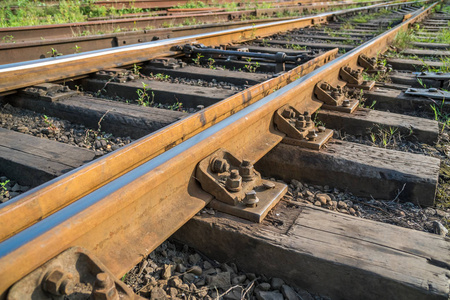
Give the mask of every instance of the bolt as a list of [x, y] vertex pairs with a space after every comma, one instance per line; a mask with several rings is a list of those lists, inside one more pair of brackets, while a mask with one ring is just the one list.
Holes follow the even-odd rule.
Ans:
[[114, 282], [108, 275], [109, 274], [101, 272], [97, 274], [92, 293], [91, 298], [93, 300], [119, 300], [119, 295]]
[[323, 126], [319, 126], [318, 129], [319, 132], [325, 132], [326, 128]]
[[275, 184], [272, 182], [264, 182], [263, 185], [265, 189], [271, 189], [275, 188]]
[[336, 90], [333, 90], [331, 94], [331, 96], [335, 99], [336, 99], [340, 96], [340, 92]]
[[204, 105], [199, 105], [198, 104], [197, 109], [200, 110], [204, 109]]
[[231, 176], [227, 177], [225, 186], [227, 190], [228, 190], [231, 192], [237, 192], [241, 190], [242, 178], [239, 174], [238, 170], [231, 170], [230, 175]]
[[346, 99], [343, 101], [343, 102], [342, 106], [345, 107], [350, 107], [350, 100]]
[[430, 88], [429, 87], [428, 92], [438, 92], [438, 89], [436, 88]]
[[239, 167], [239, 173], [242, 177], [243, 181], [248, 182], [248, 181], [252, 181], [255, 175], [254, 172], [254, 168], [250, 161], [248, 160], [243, 160], [240, 166]]
[[300, 118], [296, 120], [295, 125], [296, 128], [298, 129], [302, 129], [302, 128], [306, 127], [306, 122], [305, 122], [303, 117], [301, 118], [304, 120], [300, 120]]
[[256, 193], [253, 189], [252, 191], [250, 191], [245, 194], [244, 203], [247, 207], [256, 207], [259, 200], [257, 196], [256, 197]]
[[73, 292], [74, 286], [73, 278], [72, 274], [64, 271], [60, 268], [56, 268], [49, 271], [45, 276], [42, 285], [43, 290], [48, 292], [54, 295], [58, 296], [71, 294]]
[[318, 136], [315, 131], [316, 130], [312, 130], [311, 132], [310, 130], [307, 136], [308, 140], [311, 141], [315, 141], [315, 140]]
[[293, 109], [288, 108], [288, 109], [283, 110], [282, 115], [283, 117], [288, 119], [295, 118], [295, 111], [291, 110]]
[[229, 165], [227, 161], [225, 159], [221, 159], [216, 157], [215, 159], [214, 157], [210, 164], [211, 171], [215, 173], [221, 173], [225, 172], [229, 169]]

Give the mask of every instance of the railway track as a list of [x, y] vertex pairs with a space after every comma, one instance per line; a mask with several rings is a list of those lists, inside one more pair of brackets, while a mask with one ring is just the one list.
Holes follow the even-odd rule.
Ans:
[[[325, 225], [335, 221], [346, 228], [351, 221], [362, 227], [370, 225], [356, 219], [340, 219], [339, 215], [307, 204], [358, 215], [355, 209], [313, 195], [311, 199], [296, 196], [295, 185], [267, 179], [277, 178], [291, 183], [293, 179], [348, 189], [358, 196], [409, 201], [424, 206], [433, 206], [440, 161], [430, 156], [372, 147], [366, 143], [377, 143], [379, 130], [395, 129], [406, 140], [433, 145], [439, 137], [438, 121], [417, 117], [417, 111], [431, 103], [443, 113], [448, 105], [441, 96], [441, 81], [426, 73], [421, 82], [436, 89], [424, 91], [418, 90], [414, 73], [392, 72], [386, 62], [399, 71], [399, 49], [403, 55], [433, 55], [407, 48], [390, 47], [395, 37], [426, 17], [438, 3], [421, 8], [408, 3], [363, 8], [162, 41], [97, 52], [4, 66], [1, 70], [5, 79], [0, 84], [7, 115], [1, 126], [15, 131], [1, 130], [1, 135], [15, 145], [3, 145], [9, 151], [2, 161], [11, 178], [31, 177], [17, 184], [16, 193], [41, 183], [56, 175], [66, 173], [1, 205], [0, 286], [3, 298], [20, 299], [68, 293], [75, 281], [90, 285], [90, 289], [76, 292], [104, 296], [106, 281], [111, 291], [130, 298], [137, 297], [118, 279], [208, 204], [217, 211], [215, 218], [194, 217], [176, 236], [211, 255], [233, 256], [247, 268], [264, 254], [251, 257], [247, 243], [258, 243], [253, 235], [269, 234], [265, 237], [274, 249], [278, 238], [266, 232], [277, 232], [276, 220], [293, 228], [305, 226], [292, 208], [301, 208], [307, 212], [306, 223], [321, 217]], [[334, 269], [332, 260], [351, 268], [356, 285], [382, 278], [377, 284], [391, 283], [368, 298], [390, 294], [399, 299], [415, 297], [448, 298], [448, 240], [389, 228], [408, 237], [407, 246], [369, 234], [352, 240], [344, 234], [350, 255], [365, 262], [364, 267], [343, 258], [304, 255], [319, 246], [312, 243], [309, 250], [289, 241], [297, 260], [319, 260], [331, 268], [313, 272], [322, 280]], [[313, 278], [293, 272], [287, 279], [317, 291]], [[323, 289], [332, 297], [357, 298], [358, 291], [340, 290], [332, 286]], [[221, 234], [242, 243], [247, 263], [231, 244], [217, 241]], [[242, 218], [262, 224], [246, 222], [241, 239], [235, 230]], [[66, 174], [67, 170], [108, 152], [112, 153]], [[358, 247], [375, 257], [368, 261], [352, 249]], [[316, 233], [292, 233], [296, 239], [308, 239]], [[259, 272], [276, 271], [270, 266], [256, 266]], [[437, 246], [442, 251], [428, 251], [422, 244]], [[412, 268], [405, 276], [396, 276], [401, 268]], [[390, 265], [401, 253], [405, 256], [398, 265]], [[276, 204], [275, 215], [270, 214], [268, 222], [262, 220]], [[44, 168], [31, 156], [45, 158]], [[392, 253], [376, 258], [383, 249], [391, 249]], [[342, 131], [327, 143], [333, 133], [329, 128]], [[400, 89], [407, 85], [414, 88], [405, 94]], [[329, 247], [338, 247], [339, 241], [331, 239]], [[53, 141], [44, 142], [36, 137], [43, 136]], [[426, 288], [418, 282], [425, 279], [429, 283]], [[27, 128], [32, 122], [41, 124], [34, 128]], [[281, 250], [266, 255], [284, 255]], [[55, 141], [69, 141], [64, 146]], [[371, 108], [358, 107], [362, 102]], [[427, 45], [411, 43], [409, 47]], [[193, 239], [195, 232], [204, 234]], [[386, 58], [378, 55], [387, 51]]]

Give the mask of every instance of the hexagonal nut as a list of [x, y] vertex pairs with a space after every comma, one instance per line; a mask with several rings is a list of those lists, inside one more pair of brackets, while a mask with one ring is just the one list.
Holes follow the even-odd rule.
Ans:
[[225, 159], [215, 158], [211, 161], [211, 165], [210, 165], [212, 172], [217, 173], [222, 173], [228, 170], [229, 169], [229, 165], [227, 161]]
[[51, 270], [47, 273], [43, 282], [43, 289], [48, 292], [54, 295], [67, 295], [73, 292], [74, 285], [73, 278], [72, 274], [64, 271], [60, 268], [56, 268]]
[[119, 300], [119, 295], [114, 282], [106, 273], [98, 273], [97, 276], [94, 286], [91, 299], [95, 300]]
[[226, 185], [226, 189], [230, 191], [235, 192], [239, 191], [241, 189], [242, 181], [242, 177], [238, 175], [236, 178], [228, 177], [227, 176]]
[[254, 175], [254, 166], [247, 160], [243, 160], [243, 161], [239, 167], [239, 173], [242, 177], [244, 181], [250, 181], [253, 179]]

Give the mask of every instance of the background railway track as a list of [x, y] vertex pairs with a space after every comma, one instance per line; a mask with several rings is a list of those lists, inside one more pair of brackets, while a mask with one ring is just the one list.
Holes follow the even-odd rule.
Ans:
[[[4, 64], [16, 62], [88, 51], [147, 42], [159, 39], [163, 39], [203, 33], [212, 31], [229, 29], [247, 25], [267, 23], [272, 20], [284, 20], [314, 11], [325, 10], [332, 10], [352, 6], [382, 3], [377, 1], [362, 3], [335, 3], [335, 2], [298, 6], [279, 9], [257, 9], [242, 11], [217, 12], [204, 14], [200, 16], [191, 13], [186, 15], [139, 18], [120, 20], [95, 21], [80, 23], [48, 25], [29, 27], [15, 27], [11, 28], [5, 27], [0, 30], [0, 38], [2, 42], [0, 63]], [[218, 23], [213, 26], [206, 24], [211, 22]]]
[[[245, 269], [254, 270], [259, 273], [286, 274], [287, 269], [274, 269], [274, 265], [262, 266], [255, 263], [262, 255], [250, 256], [251, 247], [246, 243], [261, 243], [251, 235], [267, 234], [265, 238], [273, 249], [279, 246], [269, 233], [277, 232], [283, 239], [285, 227], [294, 228], [298, 225], [302, 227], [313, 220], [320, 219], [326, 224], [336, 221], [347, 229], [347, 222], [355, 222], [356, 226], [371, 226], [358, 219], [341, 219], [343, 214], [376, 218], [368, 207], [379, 211], [402, 212], [410, 217], [417, 209], [413, 204], [401, 205], [397, 200], [403, 200], [426, 206], [433, 205], [440, 160], [417, 154], [426, 154], [442, 159], [444, 173], [448, 164], [447, 152], [448, 135], [444, 127], [435, 120], [427, 120], [418, 117], [431, 116], [416, 111], [432, 105], [440, 112], [439, 121], [448, 122], [446, 102], [438, 97], [432, 101], [412, 95], [406, 96], [398, 90], [414, 84], [417, 89], [415, 74], [405, 73], [399, 65], [391, 64], [396, 71], [391, 71], [386, 62], [395, 62], [399, 55], [394, 53], [401, 50], [404, 55], [425, 55], [432, 59], [436, 53], [409, 50], [414, 45], [427, 46], [423, 44], [406, 43], [407, 47], [397, 38], [391, 51], [385, 57], [370, 58], [386, 48], [379, 45], [386, 45], [392, 42], [398, 30], [396, 25], [406, 18], [416, 21], [421, 19], [413, 6], [408, 5], [397, 10], [389, 11], [380, 10], [373, 16], [352, 13], [354, 17], [337, 19], [325, 24], [320, 16], [318, 25], [315, 20], [313, 27], [297, 29], [258, 38], [257, 26], [246, 30], [249, 34], [244, 43], [223, 46], [222, 50], [241, 51], [242, 59], [238, 53], [211, 53], [212, 49], [187, 43], [173, 50], [177, 54], [176, 58], [167, 58], [150, 61], [147, 65], [135, 64], [129, 69], [107, 69], [88, 76], [83, 74], [81, 78], [62, 82], [74, 90], [82, 90], [100, 98], [93, 98], [71, 92], [67, 87], [44, 84], [26, 89], [16, 94], [5, 96], [2, 100], [9, 104], [2, 109], [7, 112], [2, 126], [10, 127], [16, 131], [33, 135], [45, 135], [48, 139], [65, 140], [86, 148], [95, 149], [98, 156], [113, 150], [113, 146], [118, 147], [144, 135], [150, 131], [156, 130], [179, 119], [185, 119], [177, 122], [167, 128], [174, 128], [178, 124], [202, 123], [203, 129], [185, 128], [180, 132], [172, 135], [172, 142], [166, 146], [162, 155], [155, 156], [167, 140], [160, 146], [155, 143], [153, 149], [142, 147], [146, 142], [145, 138], [133, 143], [120, 153], [128, 155], [127, 165], [115, 170], [116, 174], [106, 171], [95, 182], [111, 182], [103, 187], [96, 186], [97, 190], [89, 195], [88, 188], [98, 183], [93, 182], [75, 192], [66, 189], [77, 201], [65, 209], [61, 208], [71, 202], [47, 205], [47, 211], [33, 212], [33, 201], [50, 204], [47, 200], [57, 188], [52, 186], [56, 181], [43, 186], [38, 195], [33, 189], [17, 201], [13, 200], [11, 205], [1, 207], [2, 222], [8, 222], [8, 229], [2, 232], [3, 258], [0, 262], [5, 268], [24, 266], [12, 258], [20, 248], [20, 253], [32, 254], [34, 250], [27, 250], [28, 243], [17, 244], [17, 238], [27, 235], [30, 230], [24, 229], [29, 226], [34, 230], [45, 223], [53, 222], [73, 209], [86, 217], [87, 231], [101, 241], [99, 247], [98, 240], [94, 241], [96, 251], [104, 251], [108, 247], [117, 247], [117, 242], [124, 237], [107, 240], [101, 238], [105, 233], [110, 231], [119, 224], [118, 217], [106, 219], [99, 218], [98, 212], [104, 211], [105, 204], [100, 205], [101, 198], [95, 198], [108, 189], [117, 189], [119, 181], [127, 182], [120, 193], [108, 196], [108, 205], [119, 204], [113, 199], [121, 199], [129, 202], [120, 204], [123, 208], [122, 215], [131, 215], [139, 205], [132, 198], [147, 199], [145, 194], [153, 189], [154, 195], [160, 195], [167, 203], [161, 208], [153, 206], [149, 222], [147, 214], [145, 225], [133, 225], [135, 232], [126, 238], [130, 241], [141, 235], [141, 240], [125, 251], [116, 249], [117, 253], [108, 252], [108, 256], [99, 257], [112, 272], [102, 269], [111, 276], [123, 273], [142, 251], [144, 244], [147, 253], [168, 236], [166, 232], [154, 223], [166, 214], [168, 210], [176, 211], [178, 199], [182, 199], [186, 209], [182, 214], [177, 212], [178, 220], [164, 220], [164, 226], [172, 232], [200, 209], [212, 198], [199, 189], [198, 184], [190, 185], [192, 190], [187, 197], [183, 194], [184, 187], [180, 189], [176, 184], [192, 183], [190, 173], [185, 176], [180, 173], [160, 172], [158, 180], [166, 180], [162, 177], [176, 174], [172, 180], [177, 183], [170, 187], [173, 193], [161, 190], [161, 186], [156, 185], [144, 187], [144, 183], [152, 176], [155, 169], [151, 169], [171, 155], [192, 146], [193, 139], [205, 145], [216, 145], [215, 139], [223, 141], [222, 146], [239, 157], [247, 158], [254, 162], [260, 160], [255, 166], [264, 176], [278, 178], [281, 183], [290, 182], [287, 195], [283, 200], [262, 224], [245, 223], [245, 230], [236, 230], [242, 223], [241, 219], [228, 216], [213, 210], [214, 218], [205, 214], [194, 218], [176, 234], [176, 238], [217, 259], [226, 260], [232, 257]], [[371, 235], [348, 240], [354, 233], [344, 234], [344, 238], [350, 246], [341, 250], [366, 262], [367, 266], [362, 268], [358, 265], [338, 257], [329, 259], [319, 254], [312, 259], [318, 259], [328, 267], [323, 272], [307, 268], [304, 264], [306, 274], [315, 274], [323, 280], [329, 271], [338, 277], [339, 271], [332, 268], [330, 263], [336, 259], [352, 270], [352, 277], [359, 285], [364, 280], [379, 277], [396, 284], [389, 288], [389, 293], [393, 293], [401, 287], [397, 296], [406, 298], [431, 294], [436, 297], [448, 297], [448, 284], [440, 277], [434, 277], [430, 274], [441, 274], [446, 269], [442, 265], [448, 264], [448, 241], [420, 234], [416, 236], [409, 232], [395, 229], [409, 239], [412, 247], [417, 247], [438, 263], [431, 266], [423, 264], [421, 255], [415, 256], [413, 251], [407, 250], [408, 258], [399, 264], [413, 269], [405, 276], [396, 278], [397, 267], [388, 264], [398, 258], [396, 253], [378, 259], [376, 254], [379, 249], [363, 248], [375, 257], [369, 260], [352, 251], [351, 243], [361, 246], [361, 241], [384, 245], [397, 251], [404, 251], [402, 243], [397, 244], [384, 241], [382, 236]], [[335, 137], [322, 151], [312, 150], [291, 145], [288, 139], [268, 125], [272, 118], [273, 110], [282, 107], [287, 102], [300, 112], [307, 110], [306, 122], [311, 122], [312, 117], [318, 126], [325, 123], [326, 127], [337, 130]], [[315, 280], [309, 276], [302, 276], [296, 271], [284, 276], [287, 280], [312, 292], [338, 297], [344, 292], [333, 284], [320, 290]], [[359, 63], [368, 72], [357, 76], [364, 76], [364, 83], [360, 82], [356, 87], [344, 90], [336, 86], [343, 83], [342, 71], [338, 67], [349, 66], [354, 69], [358, 62], [354, 53], [366, 55], [359, 57]], [[332, 110], [333, 104], [325, 102], [327, 106], [318, 100], [326, 101], [317, 94], [317, 86], [310, 85], [308, 81], [316, 83], [315, 78], [319, 78], [332, 85], [331, 97], [336, 99], [345, 94], [346, 102], [337, 105], [338, 110]], [[143, 274], [145, 267], [143, 262], [130, 273], [128, 282], [137, 291], [142, 291], [143, 287], [158, 287], [160, 292], [170, 287], [168, 281], [153, 284], [135, 277]], [[445, 211], [435, 211], [426, 222], [419, 224], [418, 229], [442, 233], [446, 230], [432, 221], [444, 222], [448, 216]], [[29, 152], [34, 155], [44, 153], [49, 146], [41, 146], [29, 135], [23, 142], [12, 136], [10, 140], [22, 143], [22, 151], [28, 151], [27, 145], [36, 145], [36, 149]], [[89, 237], [67, 237], [63, 235], [63, 245], [71, 244], [71, 239], [78, 240], [75, 244], [86, 247], [93, 239]], [[20, 203], [30, 213], [25, 220], [11, 222], [19, 215], [10, 208]], [[193, 150], [188, 156], [197, 163], [196, 157], [204, 157], [216, 149], [212, 146], [203, 150]], [[439, 200], [444, 204], [448, 190], [445, 173], [437, 189], [445, 196], [439, 195]], [[303, 255], [309, 251], [292, 242], [286, 242], [296, 249], [294, 259], [310, 259]], [[190, 170], [192, 165], [180, 160], [168, 167], [178, 170]], [[339, 58], [330, 64], [330, 70], [323, 67], [306, 76], [308, 72], [330, 60], [336, 53]], [[82, 169], [86, 175], [89, 171], [96, 176], [94, 171], [97, 166], [104, 168], [100, 160]], [[58, 186], [63, 186], [76, 178], [77, 170], [62, 178]], [[353, 107], [357, 101], [363, 102], [368, 108], [360, 107], [355, 114], [348, 114], [349, 107]], [[313, 229], [310, 233], [303, 231], [294, 234], [297, 239], [308, 238], [317, 234]], [[279, 57], [281, 51], [291, 57], [295, 57], [296, 64], [292, 64], [287, 61], [282, 62]], [[426, 289], [415, 283], [419, 278], [427, 278], [432, 288]], [[73, 168], [79, 161], [92, 159], [82, 154], [83, 159], [76, 159], [75, 154], [68, 159], [74, 165], [66, 164]], [[202, 279], [213, 280], [199, 270], [196, 278], [192, 279], [197, 285]], [[90, 209], [90, 215], [84, 214], [82, 209], [87, 205], [81, 203], [96, 203], [96, 208]], [[340, 241], [324, 237], [331, 248], [338, 249]], [[430, 251], [420, 246], [425, 242], [439, 247], [440, 251]], [[390, 27], [395, 28], [377, 40], [376, 45], [370, 40]], [[168, 133], [168, 129], [162, 129], [154, 134], [154, 141]], [[67, 121], [59, 121], [48, 116], [54, 113], [61, 113]], [[345, 291], [345, 297], [358, 297], [360, 290]], [[235, 245], [218, 241], [221, 237], [237, 239]], [[272, 255], [283, 258], [283, 251], [273, 250], [263, 255]], [[40, 123], [41, 128], [31, 130], [25, 126], [31, 122]], [[221, 115], [217, 108], [226, 107], [228, 102], [231, 112]], [[397, 224], [407, 227], [413, 227], [407, 222], [400, 215]], [[55, 145], [52, 149], [59, 157], [72, 150], [64, 149], [58, 152]], [[134, 150], [146, 154], [147, 158], [143, 160], [128, 150]], [[54, 229], [48, 228], [41, 232], [37, 239], [50, 234]], [[378, 270], [375, 266], [382, 260], [387, 263], [382, 266], [389, 272]], [[152, 266], [154, 272], [144, 271], [151, 277], [160, 272], [160, 268]], [[140, 103], [144, 107], [136, 109], [123, 101]], [[274, 63], [267, 60], [267, 55], [262, 59], [262, 53], [273, 55]], [[394, 199], [387, 205], [374, 199]], [[427, 78], [422, 84], [441, 85]], [[141, 173], [142, 179], [129, 181], [135, 174]], [[37, 113], [20, 111], [18, 107], [36, 110]], [[111, 155], [102, 162], [113, 163], [112, 159], [118, 156]], [[384, 292], [373, 292], [368, 298], [381, 296]], [[159, 98], [167, 100], [158, 107], [154, 107]], [[357, 277], [368, 270], [375, 275]], [[439, 137], [438, 146], [433, 149], [424, 143], [433, 145]], [[296, 218], [303, 209], [311, 219], [301, 214], [301, 219]], [[386, 150], [386, 148], [411, 152], [407, 156], [399, 151]], [[115, 286], [120, 291], [124, 288], [116, 279]], [[395, 230], [379, 224], [379, 230]], [[218, 134], [213, 140], [208, 141], [208, 134]], [[253, 281], [246, 276], [242, 283], [249, 284]], [[218, 127], [228, 130], [227, 134], [216, 131]], [[21, 295], [21, 288], [16, 288], [12, 294]], [[143, 202], [139, 200], [143, 211], [149, 213]], [[351, 194], [340, 192], [338, 187], [347, 189]], [[18, 184], [15, 192], [27, 189]], [[324, 214], [323, 208], [338, 212]], [[135, 220], [139, 224], [144, 216], [140, 214]], [[47, 239], [45, 245], [50, 247], [54, 241]], [[233, 103], [238, 103], [241, 98], [245, 103], [240, 107]], [[85, 125], [71, 125], [68, 121], [78, 124], [81, 119]], [[373, 84], [367, 84], [372, 80], [376, 81], [374, 89], [369, 89]], [[200, 259], [191, 265], [201, 262], [204, 270], [208, 269]], [[321, 110], [311, 117], [311, 112], [315, 111], [322, 105]], [[117, 256], [122, 258], [122, 264], [116, 264]], [[321, 231], [319, 223], [311, 227]], [[156, 228], [148, 237], [148, 228]], [[418, 275], [414, 270], [415, 266], [422, 270]], [[203, 285], [194, 286], [192, 294]], [[441, 61], [439, 67], [445, 68], [445, 61]], [[318, 143], [314, 139], [307, 137], [314, 145]], [[235, 250], [245, 249], [240, 256]], [[210, 276], [223, 276], [221, 271]], [[253, 291], [261, 297], [261, 289]], [[247, 122], [239, 119], [246, 114]], [[248, 128], [244, 130], [241, 125], [248, 123]], [[196, 112], [191, 118], [187, 118], [187, 114]], [[263, 120], [255, 122], [257, 114]], [[130, 137], [122, 137], [122, 132], [126, 132]], [[174, 147], [180, 142], [180, 138], [187, 141]], [[311, 244], [312, 249], [319, 249], [317, 245]], [[4, 131], [6, 137], [14, 133]], [[386, 137], [388, 130], [393, 131], [390, 136]], [[259, 54], [252, 55], [243, 51], [248, 51]], [[284, 143], [274, 146], [284, 138]], [[25, 159], [18, 159], [19, 163], [24, 163]], [[230, 273], [238, 275], [238, 271], [234, 270]], [[256, 83], [249, 91], [245, 89]], [[129, 191], [138, 191], [132, 196]], [[19, 269], [18, 274], [24, 273], [23, 269]], [[272, 284], [269, 289], [278, 289]], [[291, 72], [278, 74], [282, 70]], [[268, 281], [260, 278], [256, 282]], [[186, 283], [191, 279], [182, 278]], [[372, 67], [377, 72], [370, 73]], [[127, 125], [117, 125], [117, 121]], [[272, 151], [265, 155], [268, 150], [273, 147]], [[171, 200], [162, 195], [170, 195]], [[168, 270], [164, 266], [162, 274]], [[164, 111], [161, 107], [172, 109]], [[383, 137], [389, 139], [385, 144]], [[4, 91], [10, 90], [3, 85]], [[295, 66], [307, 62], [307, 65]], [[297, 91], [299, 97], [293, 97]], [[16, 166], [11, 170], [20, 170]], [[114, 209], [120, 212], [120, 206]], [[143, 162], [153, 157], [156, 159]], [[301, 180], [306, 185], [294, 180]], [[330, 186], [338, 188], [333, 191]], [[241, 111], [245, 106], [254, 103]], [[372, 146], [383, 146], [378, 149]], [[422, 61], [422, 65], [430, 65]], [[164, 246], [159, 252], [165, 251]], [[365, 41], [370, 41], [360, 47]], [[248, 138], [242, 138], [247, 133]], [[262, 139], [254, 138], [259, 135]], [[326, 86], [319, 86], [326, 90]], [[210, 228], [217, 228], [216, 232]], [[44, 272], [45, 268], [37, 272]], [[344, 85], [350, 86], [347, 81]], [[323, 129], [318, 128], [321, 134]], [[251, 258], [245, 261], [244, 257]], [[26, 183], [21, 185], [34, 185]], [[437, 93], [433, 90], [428, 92]], [[330, 232], [331, 236], [336, 233]], [[257, 84], [266, 81], [261, 85]]]

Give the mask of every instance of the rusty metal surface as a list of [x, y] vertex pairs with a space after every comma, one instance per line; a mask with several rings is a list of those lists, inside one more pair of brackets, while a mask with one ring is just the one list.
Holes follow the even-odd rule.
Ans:
[[86, 250], [79, 247], [73, 247], [65, 251], [35, 270], [19, 281], [12, 287], [8, 295], [8, 300], [22, 300], [43, 299], [68, 297], [75, 296], [78, 300], [82, 294], [83, 299], [102, 300], [144, 300], [144, 298], [135, 295], [131, 289], [118, 279], [103, 265], [99, 259], [91, 254]]
[[[258, 101], [238, 111], [232, 105], [224, 115], [233, 114], [205, 130], [200, 125], [198, 134], [174, 147], [164, 142], [142, 145], [150, 138], [144, 138], [119, 151], [101, 159], [108, 164], [91, 163], [84, 171], [97, 166], [100, 173], [109, 172], [118, 167], [118, 160], [109, 158], [121, 156], [121, 162], [133, 166], [132, 160], [159, 153], [163, 153], [135, 168], [131, 167], [116, 175], [114, 180], [90, 193], [25, 230], [0, 243], [0, 289], [3, 298], [8, 287], [23, 276], [70, 246], [84, 246], [98, 256], [114, 275], [121, 275], [172, 233], [211, 199], [210, 195], [203, 192], [193, 176], [197, 163], [221, 147], [226, 148], [239, 158], [244, 156], [255, 162], [276, 143], [267, 144], [267, 140], [281, 141], [285, 135], [274, 128], [273, 115], [276, 110], [289, 103], [299, 111], [307, 110], [316, 105], [322, 104], [313, 97], [315, 84], [322, 79], [333, 85], [344, 84], [338, 77], [340, 68], [347, 66], [357, 68], [357, 55], [374, 56], [391, 42], [399, 31], [406, 30], [408, 25], [421, 19], [422, 15], [418, 15], [395, 27], [380, 37], [372, 40]], [[208, 116], [203, 111], [189, 118], [203, 124], [214, 123], [218, 115], [213, 114]], [[76, 171], [64, 176], [62, 183], [72, 176], [78, 177], [76, 188], [83, 188], [83, 184], [89, 184], [87, 176], [83, 176], [84, 172]], [[53, 193], [52, 200], [59, 198], [56, 181], [41, 188], [48, 198]], [[170, 139], [184, 129], [179, 127], [182, 122], [172, 125], [170, 131], [162, 130], [155, 135], [161, 137], [163, 132], [174, 134], [164, 137]], [[36, 204], [48, 205], [50, 199], [41, 198]], [[35, 191], [31, 191], [24, 196], [32, 196]], [[164, 152], [164, 145], [171, 149]], [[431, 7], [422, 13], [429, 13]], [[180, 135], [182, 140], [188, 135]], [[73, 194], [80, 193], [74, 189]]]
[[280, 200], [285, 194], [287, 190], [287, 185], [268, 180], [263, 180], [260, 173], [255, 170], [251, 160], [239, 159], [225, 149], [219, 149], [210, 156], [205, 158], [197, 164], [195, 177], [199, 182], [203, 190], [211, 194], [215, 198], [209, 205], [216, 209], [255, 222], [261, 222], [268, 213]]

